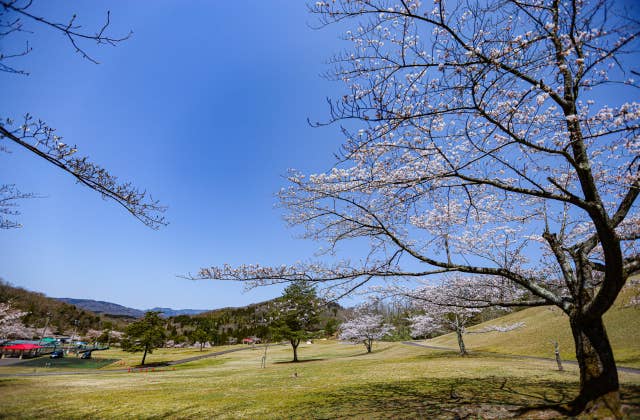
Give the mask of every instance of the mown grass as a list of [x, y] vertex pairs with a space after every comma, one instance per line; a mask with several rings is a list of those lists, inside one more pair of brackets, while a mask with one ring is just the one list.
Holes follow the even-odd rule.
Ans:
[[112, 364], [119, 361], [117, 359], [100, 358], [84, 359], [76, 357], [70, 357], [51, 359], [47, 356], [33, 359], [28, 359], [20, 363], [18, 366], [27, 370], [34, 368], [43, 368], [60, 370], [61, 369], [98, 369]]
[[[346, 345], [330, 341], [321, 341], [311, 345], [302, 345], [300, 351], [304, 363], [290, 363], [291, 349], [286, 346], [271, 346], [268, 351], [267, 368], [260, 368], [263, 349], [241, 351], [182, 365], [181, 369], [141, 373], [106, 372], [86, 375], [0, 378], [0, 418], [185, 418], [405, 418], [508, 417], [521, 407], [570, 401], [578, 390], [578, 371], [570, 365], [564, 373], [556, 371], [552, 362], [509, 359], [483, 356], [459, 357], [452, 352], [435, 351], [396, 343], [379, 343], [372, 354], [365, 354], [363, 346]], [[624, 398], [632, 416], [640, 416], [640, 375], [621, 374]]]
[[[82, 360], [74, 355], [68, 355], [61, 359], [50, 359], [46, 355], [39, 358], [26, 360], [18, 364], [2, 367], [0, 373], [36, 373], [57, 372], [66, 367], [87, 368], [100, 368], [104, 370], [114, 370], [140, 367], [143, 353], [129, 353], [114, 347], [108, 350], [100, 351], [94, 351], [90, 360]], [[197, 348], [165, 348], [155, 349], [152, 353], [147, 355], [145, 366], [163, 366], [168, 362], [212, 353], [240, 347], [241, 346], [221, 346], [217, 347], [206, 348], [201, 351]]]
[[[575, 361], [575, 349], [568, 318], [562, 311], [554, 307], [540, 307], [527, 309], [469, 328], [464, 340], [468, 350], [499, 352], [509, 354], [545, 357], [554, 358], [554, 348], [553, 341], [557, 340], [560, 346], [561, 358]], [[616, 303], [603, 317], [616, 360], [619, 365], [640, 368], [640, 307], [627, 305], [631, 295], [639, 291], [625, 288]], [[457, 348], [457, 339], [454, 333], [423, 341], [428, 345]], [[523, 321], [526, 326], [508, 332], [473, 333], [494, 325], [507, 325]]]

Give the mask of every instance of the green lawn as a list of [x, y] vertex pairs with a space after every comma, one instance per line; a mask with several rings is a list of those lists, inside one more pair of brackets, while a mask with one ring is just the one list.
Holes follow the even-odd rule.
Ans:
[[[20, 363], [0, 368], [0, 373], [37, 373], [56, 372], [62, 370], [59, 368], [99, 368], [103, 370], [112, 370], [134, 368], [139, 366], [142, 358], [142, 353], [131, 353], [125, 352], [118, 348], [113, 348], [103, 351], [94, 351], [90, 360], [81, 360], [73, 354], [62, 359], [50, 359], [47, 355], [34, 359], [28, 359]], [[147, 355], [146, 366], [161, 366], [167, 362], [199, 356], [234, 348], [243, 347], [240, 345], [234, 346], [222, 346], [210, 348], [206, 348], [201, 351], [196, 348], [163, 348], [154, 350], [153, 353]]]
[[14, 372], [17, 372], [23, 369], [27, 372], [34, 369], [45, 369], [56, 370], [56, 371], [64, 369], [99, 369], [119, 361], [117, 359], [101, 358], [83, 359], [76, 357], [70, 357], [51, 359], [47, 356], [44, 356], [39, 358], [25, 360], [18, 365], [13, 365], [12, 367]]
[[[0, 418], [159, 418], [382, 418], [451, 418], [460, 416], [505, 418], [519, 407], [567, 401], [577, 392], [578, 375], [576, 367], [568, 366], [566, 372], [555, 371], [553, 362], [508, 359], [497, 357], [475, 356], [461, 358], [450, 352], [435, 351], [396, 343], [377, 343], [373, 354], [365, 354], [363, 346], [346, 345], [332, 341], [319, 341], [312, 345], [301, 345], [300, 352], [303, 363], [290, 363], [291, 351], [288, 346], [274, 346], [269, 349], [266, 369], [260, 369], [262, 350], [247, 350], [185, 364], [170, 370], [141, 373], [109, 372], [81, 375], [0, 378]], [[624, 399], [633, 416], [640, 416], [640, 375], [621, 374]]]

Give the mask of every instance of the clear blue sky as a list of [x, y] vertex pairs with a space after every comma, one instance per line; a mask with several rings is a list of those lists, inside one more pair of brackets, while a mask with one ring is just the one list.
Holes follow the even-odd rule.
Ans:
[[281, 264], [309, 258], [319, 245], [298, 239], [282, 220], [274, 195], [283, 185], [287, 169], [294, 167], [310, 173], [328, 169], [342, 137], [337, 126], [314, 130], [305, 121], [327, 118], [326, 96], [337, 96], [341, 86], [321, 78], [328, 57], [348, 46], [338, 39], [338, 27], [315, 31], [308, 26], [317, 23], [302, 1], [103, 1], [77, 2], [45, 0], [36, 2], [32, 11], [63, 21], [76, 12], [79, 20], [91, 33], [100, 26], [107, 10], [111, 10], [112, 34], [134, 33], [131, 39], [115, 47], [88, 48], [102, 64], [96, 66], [77, 55], [59, 33], [27, 23], [36, 33], [28, 37], [34, 51], [14, 64], [31, 72], [30, 77], [0, 74], [0, 116], [17, 118], [27, 112], [50, 123], [71, 144], [116, 175], [146, 189], [170, 207], [166, 215], [171, 225], [158, 231], [148, 229], [117, 205], [78, 185], [69, 176], [31, 154], [12, 146], [13, 154], [0, 154], [0, 182], [16, 184], [23, 192], [32, 192], [45, 197], [20, 202], [22, 229], [0, 231], [0, 276], [13, 284], [53, 296], [100, 299], [135, 307], [211, 308], [249, 303], [280, 295], [279, 288], [263, 288], [244, 293], [240, 284], [213, 282], [193, 282], [175, 277], [207, 265], [250, 263]]

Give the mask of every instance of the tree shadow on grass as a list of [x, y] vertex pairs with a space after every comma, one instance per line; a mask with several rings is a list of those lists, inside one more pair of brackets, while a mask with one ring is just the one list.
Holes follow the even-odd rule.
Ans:
[[148, 368], [163, 367], [170, 366], [170, 361], [160, 361], [156, 362], [146, 363], [143, 365], [141, 364], [133, 366], [136, 368]]
[[[570, 402], [578, 393], [578, 384], [557, 381], [516, 378], [485, 377], [469, 379], [451, 379], [427, 378], [420, 380], [362, 384], [309, 395], [301, 405], [292, 408], [291, 415], [312, 418], [423, 418], [444, 419], [485, 418], [531, 418], [531, 412], [525, 411], [529, 407], [537, 407], [538, 412], [534, 418], [566, 418], [563, 414], [551, 407]], [[628, 386], [623, 388], [622, 397], [629, 416], [634, 419], [640, 416], [640, 386]]]
[[312, 358], [308, 359], [302, 359], [295, 362], [291, 360], [283, 361], [278, 361], [272, 363], [274, 364], [287, 364], [296, 365], [304, 363], [314, 362], [326, 360], [325, 358]]
[[375, 346], [371, 352], [367, 352], [365, 347], [362, 345], [360, 345], [362, 351], [353, 354], [341, 356], [339, 357], [334, 357], [334, 359], [337, 358], [349, 358], [360, 357], [373, 356], [387, 351], [391, 347], [375, 348]]
[[99, 358], [83, 359], [76, 357], [68, 357], [53, 359], [45, 356], [45, 357], [30, 359], [12, 366], [21, 367], [46, 368], [59, 368], [82, 369], [98, 369], [120, 360], [121, 359], [109, 358]]

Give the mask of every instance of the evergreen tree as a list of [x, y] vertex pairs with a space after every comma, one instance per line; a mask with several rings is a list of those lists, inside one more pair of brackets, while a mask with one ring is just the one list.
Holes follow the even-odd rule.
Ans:
[[155, 348], [161, 347], [164, 343], [166, 336], [163, 320], [159, 316], [159, 312], [150, 311], [145, 314], [144, 318], [131, 324], [126, 328], [124, 337], [122, 341], [122, 350], [129, 352], [135, 352], [144, 351], [141, 364], [144, 365], [147, 353], [151, 354]]
[[284, 291], [283, 295], [275, 305], [275, 309], [272, 313], [271, 333], [274, 338], [288, 340], [292, 346], [293, 350], [293, 362], [298, 362], [297, 349], [301, 341], [313, 337], [313, 333], [317, 330], [319, 319], [319, 300], [314, 287], [308, 283], [303, 281], [291, 283]]

